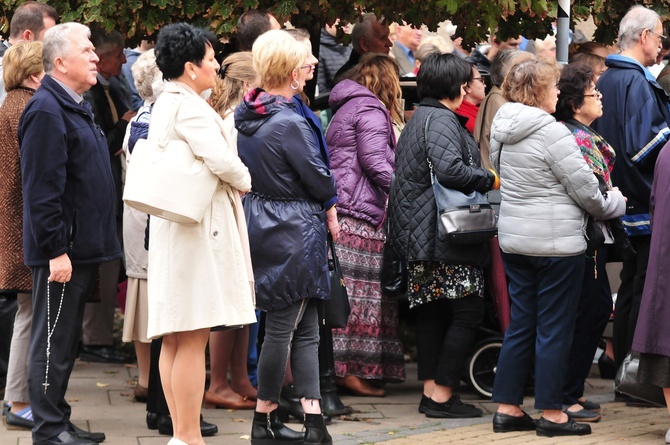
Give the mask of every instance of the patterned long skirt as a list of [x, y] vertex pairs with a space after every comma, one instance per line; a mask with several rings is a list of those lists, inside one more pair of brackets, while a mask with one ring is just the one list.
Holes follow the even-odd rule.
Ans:
[[339, 221], [341, 229], [340, 238], [336, 244], [336, 251], [343, 273], [351, 306], [351, 314], [346, 328], [333, 330], [333, 339], [336, 376], [341, 377], [352, 375], [365, 379], [373, 379], [391, 382], [403, 382], [405, 378], [403, 347], [398, 330], [398, 303], [381, 295], [380, 272], [385, 234], [368, 223], [351, 217], [339, 216]]

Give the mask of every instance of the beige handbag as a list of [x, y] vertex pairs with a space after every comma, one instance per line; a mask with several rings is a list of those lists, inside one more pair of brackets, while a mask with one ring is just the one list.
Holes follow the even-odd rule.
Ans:
[[164, 136], [160, 139], [141, 139], [137, 141], [128, 164], [123, 200], [127, 205], [148, 214], [181, 224], [199, 224], [210, 205], [219, 180], [205, 164], [202, 158], [196, 157], [188, 144], [182, 140], [168, 139], [181, 102], [179, 101], [165, 131], [153, 133]]

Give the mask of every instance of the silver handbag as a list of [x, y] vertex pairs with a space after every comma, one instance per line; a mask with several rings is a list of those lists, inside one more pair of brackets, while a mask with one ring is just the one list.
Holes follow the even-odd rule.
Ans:
[[[440, 238], [444, 239], [451, 244], [471, 244], [482, 243], [497, 235], [497, 216], [485, 195], [477, 191], [465, 193], [441, 185], [437, 179], [431, 162], [427, 155], [427, 161], [430, 169], [431, 181], [436, 203], [439, 234]], [[473, 158], [467, 147], [467, 142], [462, 139], [461, 144], [464, 160], [468, 159], [467, 164], [472, 166]], [[427, 131], [432, 112], [426, 121], [424, 129], [424, 140], [427, 141]]]

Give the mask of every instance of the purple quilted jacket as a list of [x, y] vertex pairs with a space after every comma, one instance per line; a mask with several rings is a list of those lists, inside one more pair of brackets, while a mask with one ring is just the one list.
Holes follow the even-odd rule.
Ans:
[[380, 227], [384, 221], [389, 189], [394, 165], [396, 142], [389, 111], [373, 93], [363, 86], [351, 80], [342, 80], [331, 91], [329, 103], [335, 113], [326, 133], [326, 140], [329, 147], [331, 170], [337, 182], [338, 200], [338, 213], [366, 221], [376, 227]]

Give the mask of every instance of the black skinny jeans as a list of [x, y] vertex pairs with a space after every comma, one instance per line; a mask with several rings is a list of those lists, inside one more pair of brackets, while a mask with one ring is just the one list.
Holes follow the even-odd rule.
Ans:
[[443, 299], [430, 302], [419, 306], [414, 309], [417, 314], [417, 326], [416, 331], [418, 354], [418, 380], [434, 380], [439, 385], [454, 388], [459, 386], [465, 361], [470, 353], [477, 334], [477, 330], [482, 321], [485, 307], [483, 298], [474, 295], [456, 299]]

